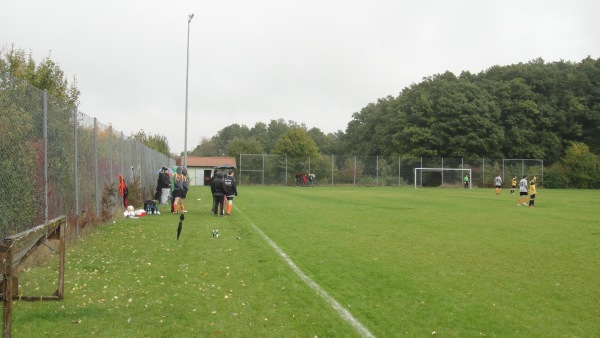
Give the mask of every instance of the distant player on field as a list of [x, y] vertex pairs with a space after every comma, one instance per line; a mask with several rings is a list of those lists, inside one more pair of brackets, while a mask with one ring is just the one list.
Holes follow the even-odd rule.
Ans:
[[496, 195], [500, 195], [501, 188], [502, 184], [502, 179], [499, 173], [495, 178], [494, 180], [496, 189], [495, 188]]
[[519, 181], [520, 195], [518, 201], [517, 206], [521, 206], [521, 198], [523, 198], [523, 201], [522, 206], [527, 206], [528, 185], [527, 179], [527, 175], [523, 175], [523, 178]]
[[536, 176], [533, 176], [532, 180], [529, 183], [529, 191], [530, 197], [529, 206], [533, 208], [534, 207], [536, 192]]
[[514, 194], [517, 186], [517, 176], [515, 176], [512, 178], [511, 185], [511, 190], [510, 194]]
[[464, 188], [467, 189], [469, 188], [469, 179], [468, 175], [465, 175], [464, 180]]

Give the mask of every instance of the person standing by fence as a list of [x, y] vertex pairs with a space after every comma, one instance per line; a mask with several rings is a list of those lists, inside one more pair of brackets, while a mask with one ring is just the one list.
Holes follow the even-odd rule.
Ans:
[[465, 175], [464, 180], [464, 188], [467, 189], [469, 188], [469, 179], [468, 175]]
[[187, 168], [183, 168], [181, 171], [182, 179], [182, 190], [180, 198], [180, 212], [183, 213], [188, 211], [186, 210], [185, 209], [184, 204], [187, 193], [189, 189], [189, 178], [187, 175]]
[[177, 214], [180, 210], [179, 209], [179, 205], [183, 190], [183, 182], [182, 167], [177, 167], [173, 182], [173, 213]]
[[163, 167], [161, 172], [159, 173], [158, 182], [158, 189], [156, 189], [160, 191], [160, 202], [162, 205], [166, 205], [167, 203], [170, 191], [171, 184], [170, 179], [168, 172], [168, 168], [164, 167]]

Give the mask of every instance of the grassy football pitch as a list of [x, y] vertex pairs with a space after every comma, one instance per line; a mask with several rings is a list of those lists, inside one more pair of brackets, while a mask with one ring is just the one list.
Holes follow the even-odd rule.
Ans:
[[[600, 224], [599, 191], [539, 189], [535, 208], [517, 206], [518, 195], [510, 195], [507, 188], [497, 197], [493, 189], [325, 187], [239, 187], [231, 217], [215, 217], [209, 213], [211, 197], [207, 187], [194, 187], [187, 196], [184, 226], [180, 239], [176, 240], [178, 216], [168, 213], [167, 206], [160, 206], [161, 215], [130, 219], [119, 218], [116, 223], [100, 227], [67, 247], [64, 300], [56, 302], [16, 302], [13, 307], [13, 336], [18, 337], [348, 337], [372, 336], [383, 337], [600, 337]], [[26, 294], [52, 294], [56, 288], [57, 259], [53, 258], [45, 264], [19, 273], [19, 292]], [[218, 229], [220, 237], [211, 237], [211, 230]]]

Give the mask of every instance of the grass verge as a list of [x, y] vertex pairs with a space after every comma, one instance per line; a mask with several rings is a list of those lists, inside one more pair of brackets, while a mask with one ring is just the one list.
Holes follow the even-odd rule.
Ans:
[[[599, 336], [600, 290], [596, 283], [600, 270], [600, 229], [597, 191], [541, 190], [535, 208], [517, 207], [515, 194], [495, 196], [492, 189], [446, 189], [241, 187], [231, 218], [213, 217], [209, 212], [209, 189], [198, 187], [190, 191], [182, 238], [175, 240], [178, 217], [167, 213], [136, 219], [123, 219], [103, 227], [68, 248], [64, 300], [59, 302], [16, 302], [13, 315], [13, 333], [17, 336], [185, 337], [214, 336], [246, 337], [267, 336], [303, 337], [360, 336], [355, 329], [297, 275], [254, 228], [260, 229], [313, 281], [334, 298], [376, 336], [466, 336]], [[48, 280], [55, 280], [56, 266], [51, 260], [45, 265], [20, 273], [20, 292], [50, 294]], [[211, 238], [211, 229], [219, 229], [220, 238]]]

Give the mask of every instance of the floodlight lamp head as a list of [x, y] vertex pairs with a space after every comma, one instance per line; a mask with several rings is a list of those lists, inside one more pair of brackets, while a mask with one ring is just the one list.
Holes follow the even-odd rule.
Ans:
[[189, 15], [188, 23], [189, 22], [191, 22], [192, 18], [193, 20], [194, 14], [193, 13]]

